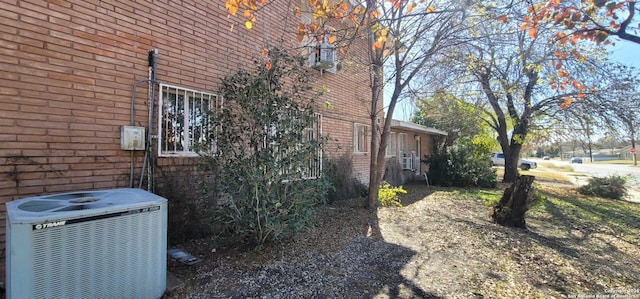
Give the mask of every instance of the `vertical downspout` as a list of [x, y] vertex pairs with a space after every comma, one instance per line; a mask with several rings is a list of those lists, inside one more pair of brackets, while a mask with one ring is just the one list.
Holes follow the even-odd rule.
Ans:
[[[132, 90], [131, 100], [130, 105], [130, 125], [135, 127], [135, 97], [137, 88], [139, 84], [146, 82], [150, 82], [149, 79], [145, 79], [141, 80], [137, 80], [134, 84]], [[135, 177], [134, 168], [134, 151], [131, 151], [130, 158], [130, 180], [129, 187], [132, 188], [134, 187], [134, 175]], [[146, 150], [145, 152], [145, 156], [143, 160], [143, 169], [140, 180], [144, 179], [143, 178], [144, 171], [144, 167], [146, 160]], [[141, 188], [141, 182], [139, 188]]]
[[147, 172], [147, 191], [154, 193], [155, 189], [154, 174], [154, 170], [155, 161], [152, 148], [153, 144], [152, 140], [154, 107], [155, 91], [155, 85], [157, 65], [158, 49], [153, 49], [148, 52], [149, 68], [149, 106], [147, 138], [147, 161], [148, 165]]

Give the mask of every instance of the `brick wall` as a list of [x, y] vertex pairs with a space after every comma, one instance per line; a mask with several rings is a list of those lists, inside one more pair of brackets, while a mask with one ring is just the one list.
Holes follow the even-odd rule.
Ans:
[[[279, 45], [292, 49], [300, 46], [295, 40], [294, 30], [284, 31], [283, 18], [290, 11], [285, 2], [275, 4], [260, 13], [258, 22], [250, 32], [239, 25], [232, 31], [221, 1], [192, 1], [148, 0], [125, 1], [75, 0], [68, 1], [14, 0], [0, 0], [0, 98], [0, 203], [24, 197], [68, 191], [128, 187], [131, 152], [119, 150], [120, 126], [130, 124], [132, 87], [135, 81], [148, 77], [147, 51], [156, 48], [159, 52], [157, 79], [170, 84], [201, 90], [215, 91], [222, 77], [247, 64], [266, 46]], [[336, 74], [314, 72], [315, 88], [328, 87], [320, 102], [331, 101], [332, 109], [320, 109], [323, 116], [323, 131], [334, 139], [332, 157], [352, 150], [353, 122], [369, 124], [366, 100], [369, 96], [367, 69], [344, 64], [344, 69]], [[135, 96], [134, 125], [146, 126], [148, 115], [147, 85], [141, 84]], [[368, 156], [354, 156], [354, 164], [360, 174], [368, 174]], [[169, 158], [160, 158], [159, 165], [192, 165], [192, 162]], [[140, 174], [144, 153], [137, 151], [133, 155], [136, 177]], [[4, 220], [0, 225], [0, 241], [4, 245]], [[5, 217], [4, 205], [0, 205], [0, 219]], [[351, 59], [357, 62], [357, 54]], [[279, 42], [282, 36], [286, 42]]]

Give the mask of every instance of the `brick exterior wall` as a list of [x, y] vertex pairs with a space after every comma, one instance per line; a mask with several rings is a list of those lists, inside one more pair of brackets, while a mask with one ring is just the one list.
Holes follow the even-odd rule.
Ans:
[[[291, 49], [300, 48], [295, 38], [295, 19], [291, 15], [292, 7], [286, 7], [287, 1], [271, 5], [260, 13], [258, 21], [250, 32], [239, 25], [232, 31], [222, 1], [118, 0], [105, 1], [95, 0], [48, 1], [34, 0], [0, 0], [0, 105], [0, 203], [24, 197], [69, 191], [125, 187], [129, 185], [131, 152], [120, 150], [120, 126], [130, 124], [132, 87], [137, 80], [148, 78], [147, 50], [159, 49], [157, 79], [166, 83], [201, 90], [215, 92], [222, 77], [250, 64], [264, 47], [276, 45]], [[353, 122], [369, 124], [367, 100], [370, 94], [366, 69], [345, 63], [342, 70], [335, 74], [314, 72], [315, 87], [328, 87], [320, 102], [329, 101], [333, 108], [319, 110], [323, 115], [323, 132], [333, 139], [328, 148], [330, 157], [353, 152]], [[146, 84], [140, 84], [135, 97], [135, 125], [147, 127], [148, 114], [148, 92]], [[165, 168], [194, 165], [192, 158], [159, 158], [158, 165]], [[368, 176], [368, 155], [353, 156], [356, 173]], [[141, 172], [143, 152], [137, 150], [133, 155], [136, 176]], [[4, 219], [0, 219], [0, 249], [4, 248]], [[0, 218], [6, 218], [5, 205], [0, 205]], [[3, 252], [0, 264], [5, 265]], [[290, 28], [283, 28], [286, 20]]]

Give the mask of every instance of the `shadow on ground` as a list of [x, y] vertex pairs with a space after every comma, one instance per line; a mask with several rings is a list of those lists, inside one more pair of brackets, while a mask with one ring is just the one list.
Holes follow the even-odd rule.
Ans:
[[405, 278], [401, 273], [406, 264], [417, 254], [414, 250], [395, 244], [389, 243], [384, 240], [380, 231], [376, 212], [365, 209], [360, 202], [338, 202], [319, 210], [316, 229], [292, 241], [265, 246], [261, 252], [253, 251], [236, 252], [230, 251], [207, 254], [206, 250], [199, 252], [205, 263], [195, 268], [178, 267], [170, 270], [178, 275], [186, 282], [186, 286], [166, 295], [165, 298], [425, 298], [442, 298], [435, 294], [419, 287], [412, 281]]
[[[186, 287], [169, 294], [165, 298], [514, 298], [543, 297], [558, 298], [570, 295], [596, 295], [614, 289], [630, 289], [640, 281], [640, 255], [638, 236], [640, 229], [640, 209], [637, 205], [621, 206], [614, 202], [595, 200], [591, 202], [571, 195], [543, 202], [531, 211], [527, 218], [528, 230], [506, 228], [493, 224], [488, 217], [488, 207], [483, 206], [481, 200], [460, 189], [428, 187], [422, 183], [404, 186], [410, 193], [402, 197], [403, 208], [382, 208], [375, 212], [363, 208], [360, 201], [339, 202], [319, 209], [316, 228], [293, 240], [264, 247], [261, 251], [240, 251], [229, 249], [211, 253], [212, 244], [196, 243], [190, 249], [204, 259], [204, 263], [195, 268], [176, 268], [170, 269], [186, 282]], [[559, 197], [543, 189], [547, 197]]]

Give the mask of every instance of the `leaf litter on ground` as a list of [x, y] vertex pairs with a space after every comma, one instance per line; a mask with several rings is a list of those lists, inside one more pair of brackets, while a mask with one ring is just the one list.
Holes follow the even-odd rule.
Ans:
[[258, 250], [248, 250], [231, 246], [225, 247], [211, 240], [195, 240], [181, 246], [204, 260], [196, 268], [170, 264], [169, 270], [185, 281], [185, 286], [164, 296], [170, 298], [482, 298], [565, 298], [571, 295], [603, 295], [612, 290], [627, 291], [637, 290], [640, 272], [640, 204], [581, 196], [571, 188], [543, 185], [538, 188], [545, 199], [532, 208], [527, 217], [528, 230], [502, 227], [491, 222], [488, 216], [489, 208], [483, 205], [482, 194], [501, 194], [500, 190], [459, 189], [431, 187], [421, 184], [405, 185], [408, 194], [401, 196], [404, 207], [381, 208], [374, 212], [362, 208], [364, 201], [360, 199], [334, 203], [320, 208], [316, 216], [316, 227], [291, 240], [265, 246]]

